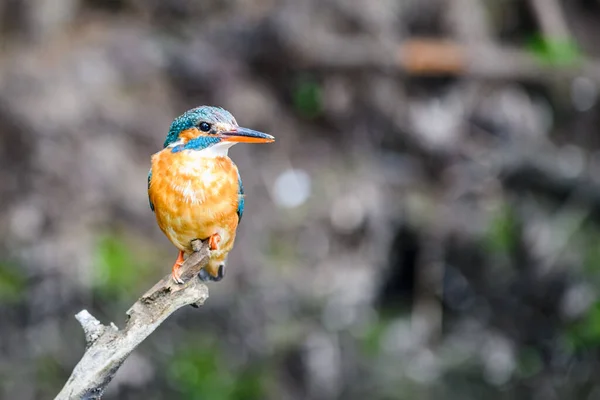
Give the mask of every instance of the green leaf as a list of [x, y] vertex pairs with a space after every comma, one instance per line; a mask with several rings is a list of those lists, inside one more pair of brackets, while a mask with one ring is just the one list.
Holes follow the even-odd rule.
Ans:
[[322, 88], [314, 79], [308, 78], [303, 78], [298, 81], [294, 88], [293, 97], [293, 102], [296, 109], [304, 116], [308, 118], [314, 118], [322, 114], [323, 110], [322, 97]]
[[[94, 286], [103, 294], [113, 296], [124, 295], [133, 290], [137, 291], [142, 290], [141, 285], [146, 283], [147, 272], [151, 270], [137, 245], [129, 242], [125, 237], [115, 234], [107, 234], [100, 237], [97, 241], [94, 264]], [[140, 255], [136, 257], [134, 246]]]
[[18, 302], [22, 299], [25, 292], [26, 280], [25, 278], [18, 269], [10, 267], [7, 265], [0, 265], [0, 302], [5, 303], [14, 303]]
[[582, 52], [576, 42], [571, 38], [553, 38], [540, 35], [535, 35], [529, 39], [526, 46], [542, 63], [550, 65], [572, 65], [580, 62], [583, 58]]
[[566, 335], [566, 339], [569, 344], [574, 350], [587, 349], [600, 346], [600, 302], [597, 301], [590, 309], [586, 316], [579, 322], [567, 329]]
[[182, 394], [182, 398], [191, 399], [232, 400], [258, 400], [265, 397], [265, 375], [262, 368], [247, 368], [239, 370], [228, 368], [224, 361], [220, 348], [211, 341], [201, 338], [194, 338], [193, 342], [187, 342], [184, 350], [178, 351], [172, 360], [168, 371], [168, 375], [174, 385]]
[[486, 240], [488, 248], [492, 251], [500, 253], [509, 253], [513, 252], [517, 244], [518, 227], [516, 217], [513, 210], [507, 205], [503, 205], [492, 219], [488, 229]]
[[385, 316], [380, 314], [379, 319], [368, 326], [368, 329], [360, 339], [360, 347], [366, 357], [375, 357], [381, 354], [381, 342], [383, 337], [390, 325], [390, 321]]
[[233, 400], [259, 400], [265, 398], [266, 387], [265, 389], [265, 379], [266, 375], [261, 367], [257, 368], [248, 368], [244, 370], [237, 376], [233, 392], [231, 398]]

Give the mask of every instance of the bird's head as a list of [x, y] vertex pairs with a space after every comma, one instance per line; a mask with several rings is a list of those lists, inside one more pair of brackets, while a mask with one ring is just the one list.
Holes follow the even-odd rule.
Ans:
[[185, 150], [198, 150], [219, 149], [224, 150], [225, 155], [228, 148], [237, 143], [268, 143], [274, 141], [274, 137], [264, 133], [241, 127], [240, 128], [232, 114], [223, 108], [208, 106], [202, 106], [187, 111], [174, 120], [164, 143], [164, 147], [172, 147], [174, 152]]

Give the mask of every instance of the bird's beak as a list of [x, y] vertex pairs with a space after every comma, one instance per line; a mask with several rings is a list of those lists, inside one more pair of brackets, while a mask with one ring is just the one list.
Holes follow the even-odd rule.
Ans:
[[257, 131], [241, 127], [237, 127], [229, 131], [221, 133], [221, 136], [224, 141], [236, 142], [249, 143], [267, 143], [274, 142], [275, 138], [273, 136]]

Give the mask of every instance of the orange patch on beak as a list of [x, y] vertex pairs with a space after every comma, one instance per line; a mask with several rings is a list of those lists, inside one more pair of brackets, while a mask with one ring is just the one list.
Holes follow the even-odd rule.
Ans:
[[268, 143], [276, 141], [274, 137], [265, 133], [245, 128], [240, 128], [227, 132], [225, 132], [220, 135], [223, 141], [237, 142], [242, 143]]

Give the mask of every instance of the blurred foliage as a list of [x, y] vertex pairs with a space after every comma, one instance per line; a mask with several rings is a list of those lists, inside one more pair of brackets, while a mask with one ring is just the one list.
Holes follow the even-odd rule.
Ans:
[[359, 343], [364, 354], [369, 357], [377, 357], [381, 352], [381, 341], [384, 334], [388, 329], [390, 324], [387, 319], [379, 318], [376, 323], [371, 324], [367, 327], [367, 331], [362, 335], [361, 335]]
[[150, 259], [153, 252], [145, 246], [134, 239], [118, 233], [106, 233], [97, 239], [93, 270], [95, 274], [94, 285], [99, 294], [107, 297], [125, 295], [131, 292], [142, 292], [153, 278], [153, 265]]
[[14, 303], [20, 301], [26, 293], [25, 289], [26, 285], [26, 278], [22, 275], [18, 269], [7, 264], [0, 264], [0, 303]]
[[54, 390], [58, 386], [65, 380], [65, 372], [64, 370], [54, 355], [48, 354], [38, 357], [35, 361], [35, 372], [36, 380], [39, 384], [41, 391], [45, 393], [49, 397], [55, 395]]
[[541, 371], [543, 367], [543, 363], [539, 352], [535, 349], [528, 347], [520, 350], [518, 355], [517, 374], [522, 378], [526, 379], [536, 375]]
[[539, 34], [537, 35], [533, 35], [527, 42], [527, 47], [542, 63], [552, 65], [573, 65], [583, 61], [583, 55], [577, 43], [572, 38], [558, 38], [558, 39], [547, 37]]
[[517, 220], [513, 210], [508, 204], [504, 204], [498, 208], [490, 223], [486, 239], [487, 246], [490, 251], [506, 254], [512, 253], [516, 248], [518, 237], [517, 228], [518, 230]]
[[583, 242], [583, 252], [584, 256], [582, 264], [585, 272], [598, 279], [600, 279], [600, 246], [598, 246], [598, 239], [600, 236], [600, 231], [594, 226], [590, 226], [582, 232]]
[[582, 319], [565, 330], [565, 337], [567, 344], [575, 351], [589, 351], [600, 346], [600, 301], [596, 301]]
[[316, 80], [309, 76], [299, 78], [294, 87], [293, 96], [294, 107], [303, 116], [310, 119], [315, 118], [321, 115], [323, 111], [322, 92], [322, 88]]
[[273, 234], [269, 236], [268, 246], [266, 252], [272, 260], [273, 265], [277, 268], [283, 268], [289, 265], [291, 261], [297, 260], [299, 255], [297, 247], [290, 240], [286, 240], [286, 237], [282, 235]]
[[234, 369], [226, 365], [221, 349], [218, 344], [211, 340], [201, 337], [185, 342], [186, 346], [176, 353], [170, 361], [168, 374], [174, 385], [180, 392], [183, 398], [189, 399], [234, 400], [251, 400], [264, 398], [266, 377], [259, 365], [251, 368]]
[[[133, 300], [166, 273], [177, 254], [155, 225], [144, 194], [149, 155], [157, 151], [175, 114], [200, 104], [218, 104], [232, 111], [242, 124], [276, 134], [275, 147], [238, 146], [232, 154], [243, 173], [252, 209], [240, 228], [227, 279], [210, 287], [211, 297], [200, 310], [180, 309], [139, 350], [138, 368], [126, 369], [106, 397], [140, 399], [177, 398], [222, 400], [277, 398], [301, 399], [576, 399], [579, 387], [600, 387], [594, 376], [600, 342], [600, 252], [598, 228], [600, 149], [597, 132], [599, 120], [598, 1], [575, 0], [561, 4], [574, 39], [543, 36], [536, 13], [527, 1], [212, 1], [10, 1], [0, 8], [5, 33], [0, 64], [0, 184], [2, 248], [19, 263], [0, 263], [0, 398], [52, 398], [77, 360], [83, 343], [81, 330], [71, 316], [82, 308], [92, 309], [105, 322], [116, 320]], [[306, 197], [300, 184], [277, 185], [289, 169], [304, 171], [311, 180]], [[294, 206], [277, 200], [280, 191], [305, 199]], [[421, 38], [446, 50], [430, 54]], [[408, 51], [406, 38], [419, 45]]]

